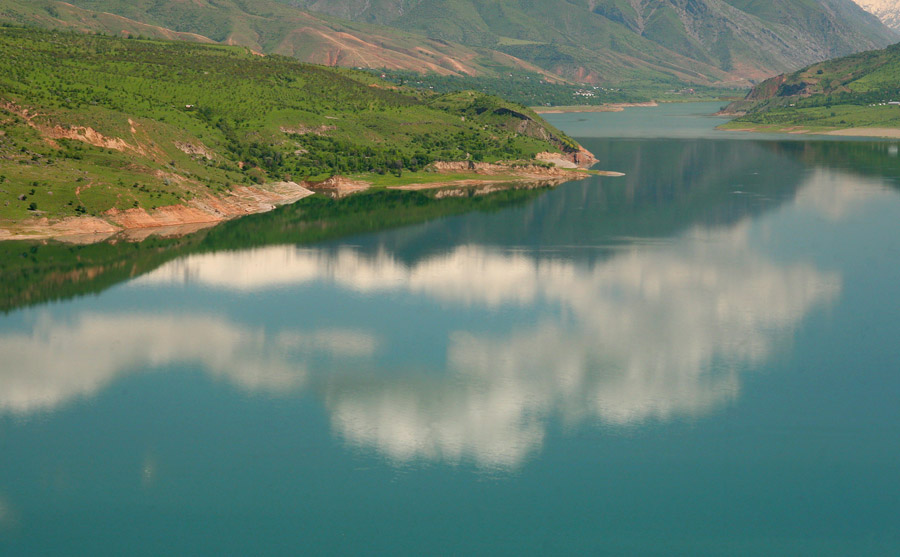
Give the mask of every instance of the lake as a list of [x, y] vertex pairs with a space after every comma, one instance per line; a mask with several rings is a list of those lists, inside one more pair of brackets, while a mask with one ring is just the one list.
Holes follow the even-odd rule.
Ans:
[[598, 168], [627, 174], [483, 196], [437, 198], [414, 193], [303, 202], [187, 237], [93, 245], [0, 243], [3, 306], [0, 315], [0, 554], [74, 554], [613, 554], [880, 555], [900, 553], [900, 160], [896, 142], [716, 133], [715, 104], [684, 104], [606, 113], [547, 115], [598, 156]]

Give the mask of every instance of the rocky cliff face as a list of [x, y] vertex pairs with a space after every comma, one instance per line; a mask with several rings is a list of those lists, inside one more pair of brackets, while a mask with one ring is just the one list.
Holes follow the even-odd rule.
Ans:
[[853, 0], [859, 5], [867, 11], [875, 15], [887, 26], [895, 30], [900, 31], [900, 0]]

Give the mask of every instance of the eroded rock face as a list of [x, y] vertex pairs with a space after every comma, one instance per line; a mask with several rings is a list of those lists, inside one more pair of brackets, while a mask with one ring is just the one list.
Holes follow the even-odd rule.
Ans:
[[595, 164], [597, 160], [591, 152], [581, 147], [578, 151], [567, 153], [560, 153], [546, 152], [538, 153], [535, 158], [542, 161], [552, 163], [561, 168], [589, 168]]
[[855, 0], [853, 1], [867, 11], [877, 16], [886, 26], [900, 32], [900, 0]]

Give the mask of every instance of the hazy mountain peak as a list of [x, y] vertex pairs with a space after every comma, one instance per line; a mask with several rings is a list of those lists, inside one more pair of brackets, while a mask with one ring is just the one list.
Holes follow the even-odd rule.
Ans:
[[859, 5], [867, 11], [877, 16], [884, 24], [893, 29], [900, 30], [900, 0], [853, 0]]

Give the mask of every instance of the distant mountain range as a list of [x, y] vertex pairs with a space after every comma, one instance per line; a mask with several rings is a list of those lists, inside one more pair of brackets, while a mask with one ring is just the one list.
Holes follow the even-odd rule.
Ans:
[[495, 50], [470, 47], [429, 38], [388, 27], [342, 20], [322, 14], [315, 14], [269, 0], [71, 0], [67, 2], [52, 0], [0, 0], [0, 22], [59, 29], [72, 29], [124, 36], [139, 36], [248, 46], [256, 52], [282, 54], [307, 62], [333, 66], [400, 69], [451, 75], [495, 75], [501, 70], [510, 68], [545, 74], [551, 79], [560, 79], [531, 64]]
[[867, 11], [875, 15], [887, 26], [895, 30], [900, 30], [900, 0], [853, 0]]
[[573, 82], [626, 85], [690, 83], [743, 86], [820, 60], [889, 45], [900, 36], [850, 0], [529, 0], [161, 0], [0, 0], [0, 20], [51, 27], [64, 27], [246, 45], [262, 53], [277, 53], [328, 65], [403, 69], [461, 75], [501, 75], [508, 67], [535, 72]]
[[297, 6], [356, 20], [388, 25], [463, 44], [495, 48], [571, 79], [593, 82], [651, 79], [664, 74], [695, 82], [756, 80], [824, 59], [888, 45], [899, 37], [850, 0], [543, 0], [507, 0], [502, 2], [483, 0], [282, 0]]

